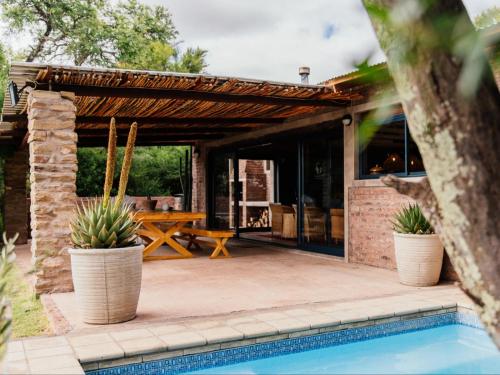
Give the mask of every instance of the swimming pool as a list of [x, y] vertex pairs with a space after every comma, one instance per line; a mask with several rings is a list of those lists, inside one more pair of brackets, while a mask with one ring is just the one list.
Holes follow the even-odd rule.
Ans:
[[500, 372], [500, 353], [483, 330], [479, 328], [479, 323], [476, 318], [470, 315], [458, 313], [448, 313], [439, 315], [315, 335], [223, 350], [87, 372], [94, 375], [151, 374], [179, 374], [183, 373], [204, 374], [320, 374], [349, 373], [353, 374], [366, 373], [461, 373], [488, 374]]
[[396, 374], [407, 373], [430, 374], [435, 373], [444, 374], [448, 373], [491, 374], [500, 372], [500, 355], [483, 330], [455, 324], [426, 330], [385, 337], [287, 355], [250, 361], [232, 365], [202, 370], [194, 373], [199, 374], [356, 374], [371, 373]]

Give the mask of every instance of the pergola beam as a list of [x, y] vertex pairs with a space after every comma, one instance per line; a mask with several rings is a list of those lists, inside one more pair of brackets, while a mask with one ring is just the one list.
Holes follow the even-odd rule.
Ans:
[[[184, 141], [191, 141], [204, 140], [217, 139], [224, 135], [218, 134], [162, 134], [160, 135], [156, 134], [142, 135], [138, 134], [137, 141], [146, 142], [160, 142], [167, 141], [165, 142]], [[98, 136], [94, 135], [90, 135], [86, 136], [79, 135], [79, 143], [87, 142], [95, 139], [97, 143], [103, 142], [103, 144], [107, 144], [107, 134], [99, 134]], [[127, 134], [122, 133], [117, 135], [117, 140], [119, 144], [121, 143], [125, 144], [127, 140]]]
[[[181, 128], [138, 128], [138, 137], [147, 136], [157, 136], [172, 135], [176, 136], [190, 134], [208, 134], [217, 135], [240, 133], [251, 131], [252, 128], [237, 127], [235, 128], [226, 127], [222, 128], [200, 127], [185, 127]], [[103, 129], [76, 129], [77, 134], [81, 137], [108, 137], [108, 128]], [[118, 128], [117, 131], [118, 136], [127, 136], [129, 129]]]
[[[247, 124], [279, 124], [284, 122], [286, 118], [251, 118], [239, 117], [235, 118], [217, 117], [214, 118], [198, 117], [177, 118], [173, 117], [147, 117], [143, 118], [139, 117], [115, 117], [116, 123], [130, 123], [137, 121], [139, 125], [147, 124], [162, 125], [169, 125], [196, 124], [211, 125], [209, 124], [220, 125]], [[77, 117], [76, 122], [78, 124], [80, 123], [109, 124], [111, 117], [103, 117], [94, 116], [90, 117]]]
[[291, 131], [321, 124], [340, 119], [343, 115], [368, 111], [381, 107], [399, 104], [400, 100], [398, 96], [392, 96], [386, 99], [366, 102], [354, 105], [348, 108], [333, 110], [298, 118], [289, 118], [279, 127], [269, 127], [260, 129], [250, 132], [238, 134], [220, 139], [207, 143], [207, 147], [212, 148], [222, 147], [228, 145], [254, 141], [258, 139], [285, 133], [283, 132]]
[[[281, 124], [287, 119], [283, 118], [272, 118], [238, 117], [234, 118], [218, 117], [186, 117], [182, 118], [168, 117], [115, 117], [117, 124], [125, 123], [128, 124], [137, 121], [139, 125], [153, 125], [164, 126], [190, 124], [194, 125], [198, 124], [203, 125], [227, 125], [250, 124]], [[110, 124], [111, 116], [86, 116], [82, 117], [76, 117], [76, 124]], [[21, 114], [19, 115], [3, 115], [3, 122], [20, 122], [27, 121], [27, 114]]]
[[[344, 107], [351, 102], [344, 99], [326, 99], [304, 98], [277, 96], [264, 96], [248, 94], [235, 94], [221, 93], [210, 91], [203, 91], [176, 89], [164, 89], [125, 87], [108, 87], [87, 85], [65, 84], [52, 83], [50, 89], [53, 91], [66, 91], [75, 93], [76, 96], [97, 97], [160, 99], [188, 100], [212, 102], [240, 103], [256, 104], [274, 106], [294, 106], [317, 107]], [[49, 84], [39, 83], [37, 89], [49, 89]]]
[[[135, 145], [138, 146], [166, 146], [189, 145], [194, 145], [198, 138], [197, 136], [196, 139], [191, 139], [191, 137], [178, 137], [176, 138], [170, 137], [162, 139], [157, 137], [153, 139], [143, 139], [137, 138]], [[107, 147], [107, 139], [103, 137], [104, 138], [84, 138], [78, 140], [78, 147]], [[127, 141], [126, 137], [122, 137], [117, 140], [118, 146], [125, 146]]]

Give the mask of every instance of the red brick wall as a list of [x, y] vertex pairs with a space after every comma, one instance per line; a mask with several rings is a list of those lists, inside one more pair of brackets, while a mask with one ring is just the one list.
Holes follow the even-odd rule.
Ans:
[[267, 184], [266, 175], [264, 171], [263, 165], [266, 161], [258, 160], [246, 160], [245, 170], [246, 180], [246, 201], [267, 201]]
[[[206, 195], [206, 179], [207, 157], [207, 149], [200, 144], [193, 148], [193, 151], [197, 151], [192, 153], [192, 211], [197, 212], [207, 212]], [[206, 225], [206, 220], [201, 220], [195, 224], [201, 226]]]
[[5, 229], [8, 238], [13, 237], [17, 232], [19, 235], [17, 244], [23, 244], [27, 243], [28, 237], [29, 204], [27, 202], [27, 195], [26, 184], [28, 169], [28, 156], [27, 149], [23, 149], [15, 152], [11, 157], [7, 158], [5, 165], [5, 186], [4, 209], [4, 219]]
[[[402, 206], [412, 201], [407, 197], [399, 194], [391, 188], [380, 186], [357, 186], [349, 188], [349, 262], [360, 263], [383, 268], [396, 269], [391, 221], [396, 211]], [[444, 259], [442, 277], [448, 280], [456, 280], [456, 276], [448, 259]]]

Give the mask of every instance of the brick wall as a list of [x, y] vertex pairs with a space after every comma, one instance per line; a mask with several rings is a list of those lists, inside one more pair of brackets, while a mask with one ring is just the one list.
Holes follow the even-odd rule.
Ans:
[[[206, 179], [207, 157], [207, 149], [202, 145], [197, 145], [194, 149], [192, 155], [192, 211], [197, 212], [207, 212], [206, 197]], [[204, 220], [197, 222], [197, 225], [206, 225], [206, 221]]]
[[258, 160], [246, 160], [244, 172], [245, 172], [246, 182], [246, 201], [267, 201], [267, 191], [266, 176], [263, 165], [266, 161]]
[[[391, 188], [383, 186], [351, 186], [349, 190], [349, 216], [348, 220], [349, 232], [349, 262], [360, 263], [388, 269], [396, 269], [396, 264], [391, 223], [394, 214], [404, 205], [411, 201], [408, 197], [401, 195]], [[442, 279], [457, 280], [456, 275], [446, 255], [443, 265]]]
[[28, 224], [29, 212], [27, 200], [27, 191], [26, 187], [28, 168], [28, 149], [18, 150], [10, 157], [6, 160], [5, 169], [5, 191], [4, 214], [5, 228], [8, 238], [13, 237], [17, 232], [19, 235], [16, 244], [23, 244], [27, 243], [28, 237]]

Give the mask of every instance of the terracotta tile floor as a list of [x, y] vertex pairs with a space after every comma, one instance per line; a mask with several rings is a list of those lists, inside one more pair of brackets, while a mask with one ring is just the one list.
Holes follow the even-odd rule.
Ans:
[[[373, 298], [407, 296], [408, 303], [416, 298], [438, 297], [443, 299], [459, 297], [460, 291], [451, 284], [443, 284], [430, 288], [415, 288], [399, 284], [396, 272], [357, 264], [347, 264], [335, 257], [285, 249], [243, 241], [233, 241], [228, 245], [234, 258], [209, 260], [206, 253], [191, 259], [145, 262], [143, 269], [143, 282], [137, 318], [129, 322], [105, 327], [88, 325], [81, 322], [74, 293], [57, 293], [49, 296], [70, 325], [72, 333], [83, 332], [112, 331], [160, 322], [170, 322], [209, 316], [218, 317], [237, 312], [243, 313], [258, 310], [272, 310], [296, 309], [316, 303], [336, 303], [354, 307], [360, 302]], [[28, 247], [19, 247], [17, 260], [26, 268], [29, 261]]]

